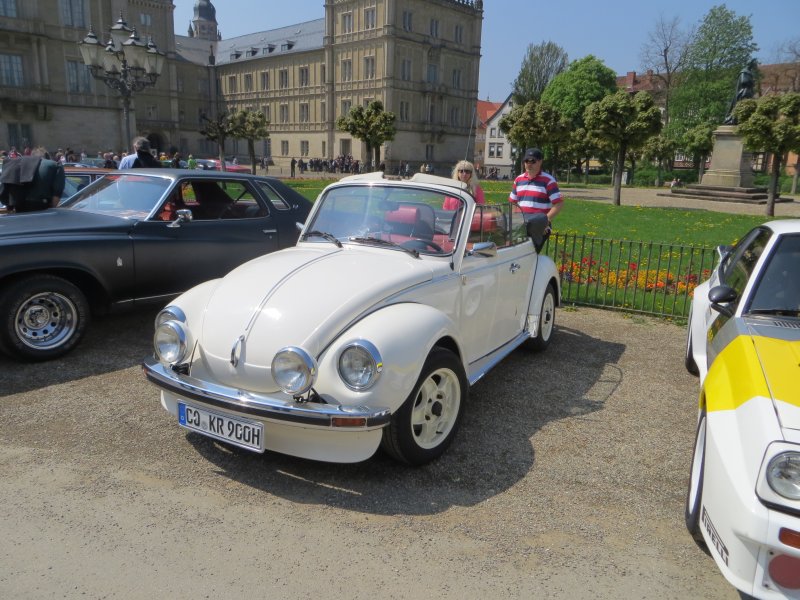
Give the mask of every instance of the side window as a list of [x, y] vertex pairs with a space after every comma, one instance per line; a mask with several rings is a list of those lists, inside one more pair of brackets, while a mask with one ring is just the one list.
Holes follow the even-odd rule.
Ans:
[[259, 182], [258, 185], [260, 190], [265, 195], [277, 211], [291, 210], [291, 206], [267, 184], [263, 182]]
[[238, 219], [262, 217], [269, 213], [267, 209], [260, 203], [247, 184], [242, 181], [208, 180], [200, 179], [182, 183], [182, 202], [192, 211], [194, 220]]
[[468, 242], [472, 243], [493, 241], [498, 248], [506, 247], [511, 245], [507, 224], [506, 216], [503, 211], [504, 206], [496, 205], [488, 205], [484, 206], [477, 206], [471, 222]]
[[740, 297], [743, 292], [749, 279], [771, 236], [771, 231], [764, 229], [756, 229], [747, 236], [735, 249], [722, 277], [722, 282], [735, 290]]

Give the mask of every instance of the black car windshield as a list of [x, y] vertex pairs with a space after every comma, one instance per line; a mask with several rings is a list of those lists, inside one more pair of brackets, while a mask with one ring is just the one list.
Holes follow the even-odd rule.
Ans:
[[408, 187], [364, 185], [354, 185], [333, 188], [319, 200], [321, 204], [305, 231], [318, 233], [306, 236], [307, 241], [324, 242], [332, 237], [345, 243], [375, 246], [374, 240], [387, 241], [379, 247], [404, 249], [431, 255], [447, 255], [452, 253], [455, 241], [454, 237], [463, 214], [463, 200], [438, 191]]
[[752, 294], [752, 299], [746, 312], [768, 314], [782, 314], [788, 316], [797, 315], [800, 308], [800, 234], [782, 235], [777, 241], [760, 275], [759, 280]]
[[159, 204], [166, 191], [172, 184], [172, 179], [165, 177], [149, 176], [131, 173], [109, 174], [83, 189], [63, 203], [59, 207], [73, 210], [111, 215], [136, 220], [145, 220]]

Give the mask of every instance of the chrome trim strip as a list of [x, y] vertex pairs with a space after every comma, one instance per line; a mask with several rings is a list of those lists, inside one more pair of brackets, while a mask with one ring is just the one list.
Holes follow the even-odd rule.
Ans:
[[473, 385], [500, 362], [508, 355], [528, 339], [530, 338], [530, 332], [523, 330], [514, 338], [494, 351], [474, 361], [470, 365], [469, 384]]
[[[261, 418], [343, 430], [364, 430], [382, 427], [389, 423], [391, 416], [390, 408], [350, 407], [335, 405], [324, 405], [311, 402], [301, 403], [294, 402], [211, 383], [177, 373], [165, 366], [152, 356], [143, 361], [142, 367], [146, 378], [159, 388], [187, 399], [228, 410], [232, 412]], [[333, 417], [356, 418], [366, 418], [366, 426], [344, 427], [331, 425]]]

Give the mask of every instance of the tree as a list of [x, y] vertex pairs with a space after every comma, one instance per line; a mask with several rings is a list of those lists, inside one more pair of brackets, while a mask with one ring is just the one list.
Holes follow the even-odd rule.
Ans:
[[348, 114], [339, 117], [336, 122], [337, 129], [347, 132], [353, 137], [360, 140], [366, 144], [368, 160], [373, 160], [374, 152], [374, 165], [380, 165], [380, 147], [384, 142], [393, 140], [396, 134], [396, 129], [395, 125], [396, 115], [391, 112], [384, 111], [383, 103], [379, 100], [374, 100], [365, 108], [359, 105], [352, 108]]
[[701, 123], [708, 122], [718, 124], [723, 122], [735, 93], [735, 84], [739, 73], [751, 60], [758, 47], [753, 40], [752, 26], [749, 17], [738, 16], [721, 4], [710, 9], [701, 22], [687, 49], [685, 68], [681, 75], [682, 83], [671, 96], [670, 120], [677, 120], [679, 124], [676, 139], [689, 129]]
[[210, 141], [218, 143], [218, 154], [222, 171], [226, 171], [224, 150], [225, 144], [228, 137], [232, 137], [233, 131], [233, 126], [229, 116], [226, 112], [222, 112], [212, 118], [203, 115], [201, 119], [205, 122], [205, 126], [200, 129], [198, 132]]
[[690, 38], [691, 40], [695, 32], [683, 30], [680, 25], [680, 19], [676, 17], [670, 20], [665, 19], [662, 14], [641, 49], [640, 56], [643, 71], [651, 71], [656, 79], [662, 83], [662, 88], [655, 93], [662, 98], [662, 104], [664, 108], [663, 119], [665, 125], [669, 125], [671, 95], [680, 82], [680, 73], [686, 66]]
[[269, 135], [268, 128], [269, 122], [263, 112], [257, 111], [240, 110], [230, 115], [229, 120], [231, 127], [231, 137], [239, 139], [245, 139], [247, 143], [250, 160], [252, 174], [256, 174], [255, 141], [266, 139]]
[[542, 94], [541, 101], [553, 107], [575, 128], [582, 127], [584, 123], [583, 117], [586, 107], [617, 90], [616, 74], [592, 54], [571, 63], [567, 70], [554, 77]]
[[[561, 148], [567, 143], [569, 136], [569, 125], [553, 107], [544, 102], [530, 101], [522, 106], [515, 106], [510, 113], [501, 118], [499, 125], [500, 130], [506, 135], [513, 147], [523, 149], [533, 146], [538, 146], [547, 150], [554, 167], [557, 162]], [[518, 163], [515, 170], [520, 171]], [[521, 157], [517, 156], [516, 161]]]
[[549, 40], [538, 45], [530, 44], [521, 65], [519, 73], [513, 84], [513, 99], [515, 104], [523, 105], [532, 100], [536, 101], [540, 100], [542, 93], [551, 80], [566, 69], [568, 64], [568, 56], [564, 49]]
[[772, 165], [766, 212], [767, 216], [774, 216], [775, 199], [779, 194], [778, 185], [781, 168], [785, 157], [789, 151], [800, 152], [800, 93], [791, 92], [780, 96], [767, 96], [754, 100], [750, 99], [741, 101], [735, 106], [734, 113], [738, 123], [737, 132], [743, 139], [747, 148], [751, 150], [772, 153]]
[[713, 149], [713, 138], [714, 126], [710, 123], [699, 123], [684, 133], [681, 141], [681, 145], [685, 153], [693, 157], [693, 162], [698, 171], [698, 181], [702, 181], [703, 169], [706, 161]]
[[614, 181], [614, 205], [620, 205], [622, 175], [626, 154], [630, 151], [641, 148], [650, 136], [660, 133], [662, 126], [661, 115], [651, 96], [643, 91], [632, 96], [621, 90], [587, 106], [584, 118], [588, 135], [594, 138], [598, 144], [614, 152], [615, 158]]
[[660, 187], [662, 183], [661, 177], [664, 164], [669, 161], [674, 157], [677, 146], [676, 142], [662, 134], [650, 137], [642, 147], [644, 159], [656, 162], [657, 168], [657, 177], [655, 183], [656, 187]]

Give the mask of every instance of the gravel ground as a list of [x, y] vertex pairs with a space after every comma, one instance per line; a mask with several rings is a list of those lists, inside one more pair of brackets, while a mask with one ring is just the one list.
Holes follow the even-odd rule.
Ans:
[[149, 351], [153, 311], [97, 320], [82, 346], [65, 359], [41, 365], [21, 365], [0, 359], [0, 501], [5, 508], [0, 515], [0, 598], [454, 598], [731, 599], [739, 597], [683, 529], [683, 503], [694, 428], [697, 381], [682, 369], [684, 329], [663, 321], [588, 308], [560, 310], [555, 340], [543, 355], [517, 351], [472, 388], [468, 412], [453, 446], [440, 461], [418, 470], [397, 465], [381, 453], [358, 465], [330, 465], [267, 453], [261, 456], [228, 449], [183, 430], [159, 406], [156, 390], [145, 382], [138, 364]]

